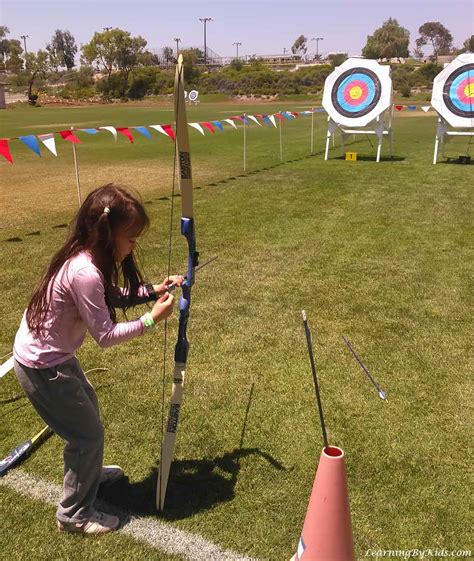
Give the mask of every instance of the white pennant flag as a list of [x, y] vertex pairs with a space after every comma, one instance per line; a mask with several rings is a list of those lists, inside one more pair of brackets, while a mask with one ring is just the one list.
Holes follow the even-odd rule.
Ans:
[[54, 134], [52, 133], [48, 133], [39, 135], [37, 136], [53, 155], [57, 156], [56, 146], [55, 143]]
[[14, 368], [14, 358], [13, 356], [0, 366], [0, 378], [7, 374], [10, 370]]
[[168, 133], [165, 131], [161, 125], [149, 125], [149, 127], [154, 129], [161, 133], [162, 134], [169, 137]]
[[101, 130], [106, 130], [111, 133], [114, 137], [115, 142], [117, 139], [117, 132], [115, 128], [111, 126], [103, 126], [98, 128]]
[[421, 107], [424, 112], [428, 112], [429, 111], [431, 106], [423, 106]]
[[234, 121], [230, 119], [223, 119], [223, 121], [224, 121], [231, 125], [235, 128], [237, 128], [237, 127]]
[[262, 126], [261, 124], [256, 117], [251, 115], [247, 115], [247, 119], [248, 118], [254, 121], [257, 125], [261, 127]]
[[270, 115], [268, 116], [274, 127], [277, 128], [276, 120], [275, 119], [274, 115]]
[[203, 128], [199, 123], [189, 123], [189, 127], [190, 126], [194, 128], [200, 132], [204, 137], [205, 134]]

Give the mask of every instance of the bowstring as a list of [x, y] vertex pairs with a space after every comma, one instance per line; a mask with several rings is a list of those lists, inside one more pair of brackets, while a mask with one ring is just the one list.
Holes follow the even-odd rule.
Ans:
[[[176, 108], [175, 123], [176, 130], [175, 132], [174, 147], [173, 170], [170, 211], [170, 225], [168, 237], [169, 241], [167, 273], [167, 277], [169, 278], [171, 271], [172, 239], [173, 235], [174, 204], [176, 180], [178, 147], [177, 143], [178, 131], [179, 96], [180, 94], [182, 66], [178, 74], [178, 81], [176, 91], [176, 98], [174, 102]], [[166, 317], [164, 327], [163, 361], [162, 382], [161, 424], [160, 458], [159, 479], [157, 483], [159, 486], [159, 495], [161, 501], [162, 466], [163, 454], [164, 432], [165, 400], [166, 367], [167, 351], [168, 329], [168, 319]]]

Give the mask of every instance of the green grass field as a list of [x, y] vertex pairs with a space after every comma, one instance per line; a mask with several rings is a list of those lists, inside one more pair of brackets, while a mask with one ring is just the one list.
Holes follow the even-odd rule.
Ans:
[[[443, 163], [431, 165], [436, 117], [418, 113], [394, 115], [395, 159], [375, 164], [373, 148], [365, 139], [351, 145], [361, 159], [345, 163], [336, 147], [327, 163], [321, 155], [325, 134], [325, 116], [317, 114], [314, 156], [310, 156], [310, 117], [283, 123], [283, 165], [280, 161], [278, 131], [254, 126], [248, 130], [247, 174], [242, 169], [242, 129], [202, 136], [190, 129], [194, 176], [197, 243], [203, 260], [218, 254], [219, 259], [199, 274], [193, 292], [189, 337], [191, 345], [175, 465], [171, 475], [168, 507], [164, 520], [242, 554], [269, 560], [289, 559], [296, 549], [322, 444], [301, 315], [306, 308], [313, 331], [316, 358], [330, 442], [345, 449], [357, 559], [362, 559], [367, 549], [471, 548], [468, 498], [472, 487], [472, 284], [472, 167]], [[0, 337], [0, 356], [9, 352], [23, 311], [37, 278], [65, 236], [64, 228], [78, 208], [71, 145], [57, 138], [58, 158], [44, 151], [41, 160], [19, 142], [12, 143], [14, 166], [2, 161], [0, 253], [3, 307]], [[106, 462], [122, 464], [130, 480], [106, 499], [135, 513], [153, 517], [153, 480], [159, 455], [163, 353], [163, 329], [154, 334], [103, 351], [89, 338], [78, 354], [84, 370], [104, 366], [110, 370], [89, 375], [98, 392], [106, 434]], [[83, 194], [104, 182], [117, 181], [139, 190], [151, 218], [152, 226], [140, 243], [147, 278], [158, 282], [166, 273], [170, 201], [174, 145], [157, 132], [152, 142], [137, 135], [134, 145], [103, 132], [77, 146]], [[90, 541], [56, 533], [53, 508], [2, 487], [1, 549], [21, 559], [172, 559], [121, 533]], [[1, 113], [4, 137], [58, 130], [70, 126], [129, 126], [172, 122], [172, 108], [126, 105], [72, 108], [14, 108]], [[1, 419], [0, 456], [43, 426], [11, 373], [0, 381]], [[62, 442], [54, 435], [19, 469], [60, 485], [62, 477]], [[241, 112], [271, 113], [280, 109], [304, 109], [300, 104], [280, 106], [201, 105], [188, 109], [188, 121], [222, 118]], [[388, 403], [382, 402], [343, 344], [345, 334], [388, 396]], [[179, 202], [176, 198], [173, 249], [173, 272], [184, 272], [186, 246], [178, 231]], [[170, 327], [166, 385], [166, 405], [171, 385], [172, 356], [177, 324], [175, 315]], [[254, 391], [242, 447], [241, 434], [252, 382]], [[461, 141], [448, 149], [454, 157], [467, 149]], [[138, 308], [128, 313], [130, 319], [143, 313]]]

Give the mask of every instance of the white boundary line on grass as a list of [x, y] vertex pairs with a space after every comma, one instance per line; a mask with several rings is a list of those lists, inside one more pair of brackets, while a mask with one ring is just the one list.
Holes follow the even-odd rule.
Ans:
[[[180, 556], [191, 561], [255, 561], [250, 558], [229, 550], [224, 549], [217, 545], [201, 537], [150, 517], [131, 517], [125, 512], [121, 512], [114, 508], [110, 507], [111, 511], [120, 516], [121, 520], [129, 518], [129, 521], [118, 531], [146, 544], [168, 554]], [[4, 486], [26, 496], [46, 503], [50, 505], [56, 505], [61, 498], [62, 490], [60, 486], [28, 474], [21, 470], [13, 470], [0, 479], [0, 486]]]

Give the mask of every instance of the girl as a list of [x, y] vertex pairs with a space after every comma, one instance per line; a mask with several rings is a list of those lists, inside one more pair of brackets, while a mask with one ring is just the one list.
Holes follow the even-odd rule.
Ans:
[[[166, 277], [161, 285], [145, 285], [133, 255], [137, 239], [150, 223], [142, 204], [124, 189], [109, 183], [90, 193], [75, 217], [68, 240], [53, 257], [46, 272], [35, 289], [23, 317], [14, 342], [14, 362], [17, 378], [37, 412], [52, 429], [65, 440], [63, 496], [56, 514], [59, 531], [99, 534], [118, 529], [119, 517], [96, 511], [94, 505], [99, 484], [123, 477], [123, 470], [117, 466], [102, 467], [104, 436], [96, 394], [83, 372], [74, 352], [82, 345], [87, 330], [102, 348], [130, 340], [145, 333], [172, 313], [175, 298], [166, 290], [171, 283], [182, 285], [183, 276]], [[154, 300], [152, 311], [135, 320], [116, 323], [115, 307], [125, 308]], [[125, 287], [117, 287], [120, 267]]]

